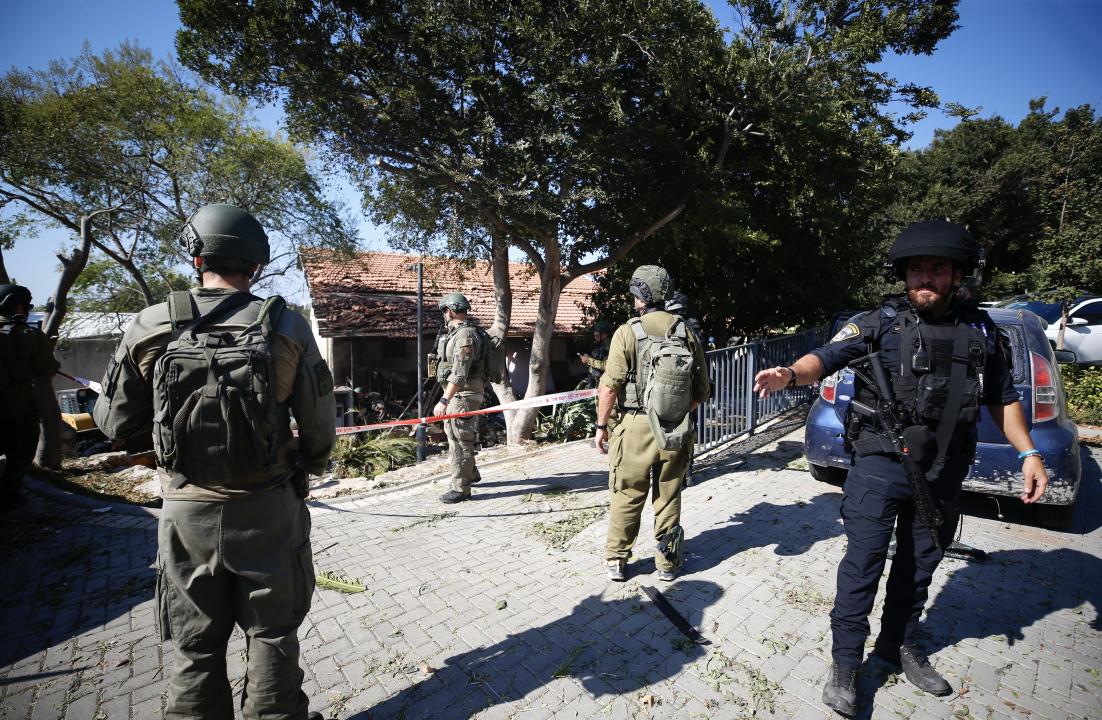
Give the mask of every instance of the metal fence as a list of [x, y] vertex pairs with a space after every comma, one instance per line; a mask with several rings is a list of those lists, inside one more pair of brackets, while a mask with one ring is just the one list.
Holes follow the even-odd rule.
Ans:
[[765, 368], [790, 365], [800, 356], [825, 343], [828, 328], [824, 326], [794, 334], [706, 352], [712, 391], [710, 398], [697, 409], [697, 424], [696, 452], [702, 452], [716, 447], [740, 435], [753, 432], [757, 425], [797, 405], [810, 401], [814, 395], [810, 387], [804, 386], [773, 393], [766, 399], [760, 399], [753, 392], [753, 377], [759, 371]]

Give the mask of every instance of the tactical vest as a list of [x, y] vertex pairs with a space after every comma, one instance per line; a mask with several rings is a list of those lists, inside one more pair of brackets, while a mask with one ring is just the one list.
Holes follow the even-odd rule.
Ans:
[[[908, 425], [925, 425], [937, 434], [940, 455], [944, 456], [952, 443], [959, 445], [953, 450], [967, 450], [959, 444], [973, 440], [981, 402], [988, 349], [988, 339], [979, 322], [971, 323], [969, 314], [957, 315], [955, 321], [939, 324], [926, 323], [906, 304], [887, 303], [880, 308], [881, 318], [893, 325], [880, 342], [894, 334], [899, 338], [898, 357], [885, 359], [886, 369], [890, 371], [894, 395], [903, 407]], [[853, 438], [853, 447], [859, 455], [879, 453], [894, 454], [893, 450], [867, 420], [851, 412], [851, 418], [858, 425], [847, 436]], [[855, 377], [855, 399], [875, 408], [878, 399], [875, 390]], [[961, 374], [961, 389], [956, 398], [952, 391], [954, 365]]]
[[473, 380], [483, 380], [482, 360], [488, 334], [473, 322], [467, 320], [449, 328], [447, 333], [438, 337], [436, 351], [438, 361], [436, 377], [442, 386], [447, 383], [451, 373], [453, 363], [448, 352], [449, 345], [460, 329], [467, 327], [474, 328], [479, 343], [475, 349], [475, 357], [467, 380], [468, 384]]
[[21, 350], [21, 344], [20, 335], [26, 324], [23, 319], [6, 321], [0, 324], [0, 394], [12, 389], [17, 385], [28, 385], [33, 379], [33, 375], [30, 365], [30, 359], [24, 356]]

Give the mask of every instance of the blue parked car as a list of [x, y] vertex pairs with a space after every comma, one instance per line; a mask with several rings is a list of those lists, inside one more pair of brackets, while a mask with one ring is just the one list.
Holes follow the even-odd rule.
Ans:
[[[1077, 426], [1069, 417], [1054, 351], [1045, 335], [1043, 321], [1027, 309], [988, 309], [994, 322], [1009, 334], [1014, 356], [1014, 380], [1034, 443], [1044, 456], [1050, 484], [1037, 508], [1039, 523], [1064, 530], [1070, 525], [1081, 479], [1081, 467]], [[812, 476], [822, 481], [842, 482], [850, 466], [850, 456], [843, 447], [844, 420], [853, 392], [853, 372], [844, 369], [822, 380], [819, 394], [807, 418], [805, 433], [805, 451]], [[1023, 489], [1017, 453], [994, 423], [985, 407], [981, 411], [976, 459], [963, 485], [964, 490], [990, 495], [1017, 497]], [[831, 336], [853, 313], [841, 313], [835, 319]], [[1074, 362], [1073, 353], [1060, 355], [1061, 362]]]

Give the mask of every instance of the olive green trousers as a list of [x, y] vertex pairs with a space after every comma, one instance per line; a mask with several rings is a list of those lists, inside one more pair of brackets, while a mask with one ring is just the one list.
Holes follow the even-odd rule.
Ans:
[[[677, 451], [663, 451], [658, 448], [646, 416], [639, 413], [625, 413], [611, 433], [608, 447], [610, 470], [610, 515], [606, 545], [606, 560], [627, 559], [638, 535], [642, 512], [649, 493], [654, 514], [654, 537], [657, 542], [680, 522], [682, 483], [693, 452], [693, 443], [691, 438]], [[678, 569], [660, 553], [656, 553], [655, 562], [658, 570]]]
[[[475, 461], [477, 450], [479, 416], [470, 416], [443, 421], [444, 428], [448, 443], [449, 461], [451, 469], [451, 490], [469, 495], [472, 482], [481, 479]], [[459, 392], [453, 397], [447, 409], [447, 413], [457, 413], [480, 409], [484, 398], [483, 394]]]
[[162, 640], [172, 639], [175, 648], [165, 719], [233, 719], [233, 704], [226, 663], [227, 644], [235, 623], [246, 635], [247, 669], [241, 704], [242, 716], [248, 720], [305, 720], [309, 703], [301, 688], [304, 673], [299, 666], [298, 630], [309, 608], [315, 583], [310, 542], [311, 519], [304, 502], [286, 484], [237, 500], [222, 502], [165, 500], [158, 531], [157, 618]]

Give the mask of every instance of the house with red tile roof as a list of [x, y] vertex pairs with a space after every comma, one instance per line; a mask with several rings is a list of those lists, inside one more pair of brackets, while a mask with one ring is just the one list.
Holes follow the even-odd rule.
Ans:
[[[470, 315], [486, 329], [494, 322], [495, 304], [492, 267], [488, 261], [462, 262], [454, 259], [379, 252], [349, 254], [326, 250], [303, 250], [301, 258], [311, 300], [313, 332], [339, 386], [362, 387], [404, 404], [416, 390], [417, 286], [417, 261], [424, 261], [423, 347], [430, 353], [442, 320], [437, 304], [444, 294], [458, 290], [472, 303]], [[584, 316], [597, 285], [591, 277], [580, 277], [563, 288], [555, 324], [555, 335], [551, 347], [551, 377], [559, 389], [573, 386], [585, 372], [575, 353], [588, 351], [592, 342], [587, 332], [592, 321]], [[530, 264], [510, 262], [512, 310], [506, 345], [514, 390], [522, 394], [527, 384], [527, 357], [538, 311], [539, 279]]]

